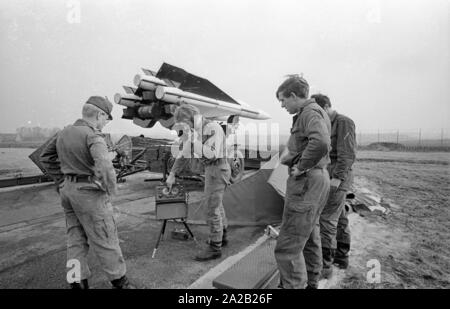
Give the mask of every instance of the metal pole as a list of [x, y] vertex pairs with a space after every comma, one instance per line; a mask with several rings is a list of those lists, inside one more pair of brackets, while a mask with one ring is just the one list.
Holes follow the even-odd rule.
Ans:
[[399, 130], [397, 130], [397, 134], [396, 143], [399, 144]]
[[441, 147], [443, 147], [444, 141], [444, 131], [445, 130], [441, 129]]
[[377, 138], [377, 142], [380, 143], [380, 131], [378, 130]]
[[421, 129], [419, 129], [419, 146], [421, 146]]

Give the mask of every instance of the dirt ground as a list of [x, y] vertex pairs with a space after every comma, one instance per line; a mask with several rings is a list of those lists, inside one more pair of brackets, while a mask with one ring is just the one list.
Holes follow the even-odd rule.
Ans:
[[[367, 215], [363, 218], [355, 214], [351, 224], [353, 244], [350, 261], [351, 266], [343, 275], [342, 280], [334, 287], [341, 288], [450, 288], [450, 207], [449, 203], [450, 189], [450, 153], [415, 153], [360, 151], [358, 155], [358, 160], [354, 167], [356, 177], [354, 185], [366, 187], [383, 197], [383, 201], [390, 211], [388, 215]], [[371, 266], [367, 262], [374, 259], [378, 260], [381, 267], [381, 283], [368, 283], [366, 278]]]

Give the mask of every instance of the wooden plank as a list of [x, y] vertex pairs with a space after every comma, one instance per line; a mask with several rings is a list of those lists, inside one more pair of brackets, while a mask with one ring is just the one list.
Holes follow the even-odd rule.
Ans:
[[274, 255], [276, 240], [272, 239], [268, 239], [262, 243], [223, 273], [213, 280], [213, 287], [221, 289], [262, 289], [273, 285], [272, 281], [276, 278], [277, 266]]

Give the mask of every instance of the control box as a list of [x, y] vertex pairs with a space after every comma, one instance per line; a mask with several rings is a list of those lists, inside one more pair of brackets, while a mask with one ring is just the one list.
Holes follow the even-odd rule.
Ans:
[[166, 186], [156, 186], [155, 198], [156, 218], [158, 220], [180, 219], [187, 218], [188, 214], [187, 199], [187, 195], [182, 185], [174, 184], [171, 190]]

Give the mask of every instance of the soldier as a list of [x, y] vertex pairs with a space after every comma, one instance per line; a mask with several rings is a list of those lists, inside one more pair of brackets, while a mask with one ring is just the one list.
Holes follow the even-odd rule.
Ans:
[[201, 261], [205, 261], [221, 257], [221, 247], [227, 244], [227, 221], [222, 201], [225, 189], [230, 183], [231, 171], [226, 156], [225, 136], [222, 127], [215, 122], [209, 121], [202, 117], [199, 110], [195, 107], [190, 105], [184, 104], [176, 109], [174, 116], [177, 128], [182, 128], [183, 134], [181, 137], [184, 141], [183, 146], [183, 151], [177, 156], [166, 182], [170, 189], [175, 182], [175, 177], [189, 161], [189, 158], [200, 157], [201, 162], [205, 165], [205, 181], [203, 207], [206, 212], [207, 223], [209, 228], [209, 236], [207, 248], [196, 255], [194, 260]]
[[323, 264], [322, 277], [329, 279], [332, 275], [332, 266], [333, 262], [341, 268], [345, 269], [348, 265], [348, 253], [350, 249], [350, 231], [348, 225], [347, 213], [348, 211], [345, 207], [345, 197], [353, 182], [352, 166], [356, 157], [356, 149], [355, 126], [354, 122], [349, 118], [336, 112], [332, 109], [330, 99], [326, 96], [321, 94], [317, 94], [312, 96], [316, 101], [326, 112], [330, 118], [332, 127], [331, 134], [331, 150], [330, 155], [331, 163], [328, 168], [329, 173], [331, 178], [329, 198], [320, 218], [320, 226], [323, 260]]
[[280, 274], [280, 287], [300, 289], [307, 288], [317, 288], [322, 265], [319, 225], [319, 216], [327, 200], [329, 189], [329, 177], [326, 167], [329, 162], [330, 134], [330, 122], [328, 116], [313, 99], [308, 99], [309, 86], [306, 80], [295, 75], [290, 77], [280, 85], [276, 93], [277, 99], [281, 102], [281, 106], [294, 116], [292, 129], [288, 144], [288, 154], [280, 159], [282, 164], [289, 166], [289, 176], [287, 183], [284, 209], [282, 223], [275, 250], [275, 256]]
[[84, 105], [82, 111], [82, 119], [78, 119], [74, 124], [66, 127], [54, 137], [41, 154], [40, 160], [44, 167], [56, 181], [66, 219], [67, 235], [67, 261], [74, 260], [79, 262], [80, 268], [80, 282], [69, 283], [72, 289], [87, 289], [90, 272], [87, 260], [89, 246], [93, 249], [100, 261], [101, 266], [114, 288], [129, 288], [130, 284], [126, 276], [126, 267], [119, 243], [116, 224], [110, 199], [112, 195], [116, 193], [116, 174], [101, 131], [108, 121], [112, 119], [111, 112], [114, 105], [105, 98], [92, 95]]

